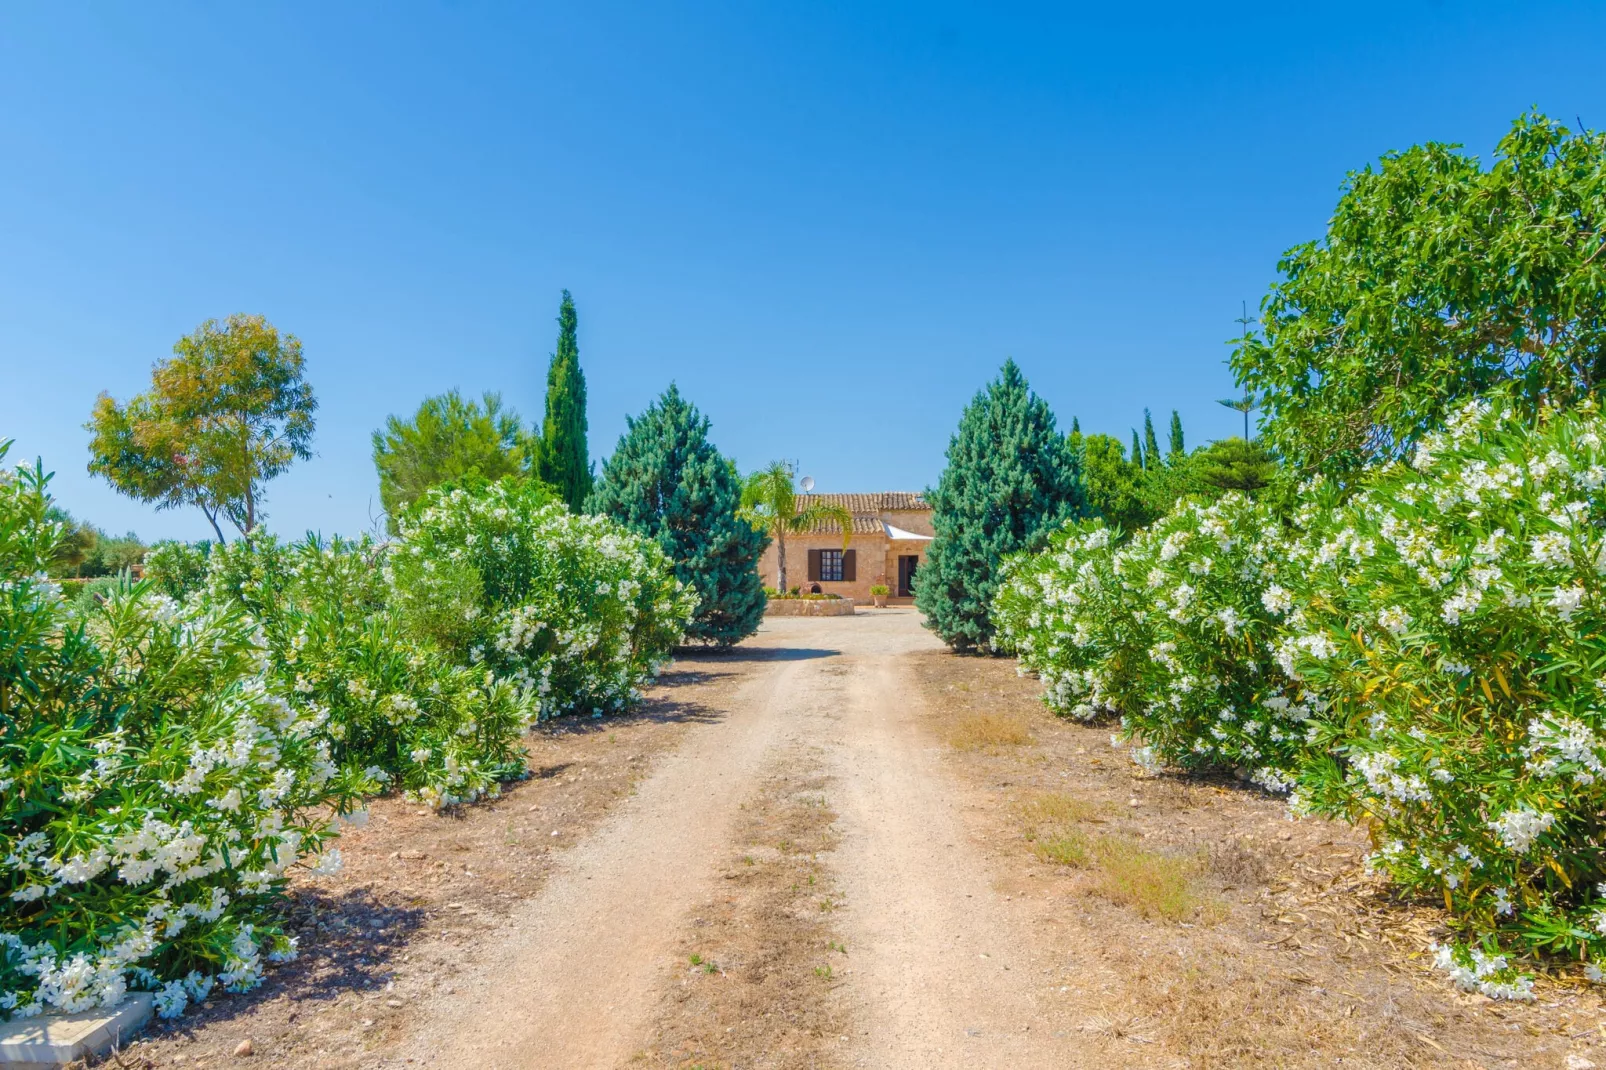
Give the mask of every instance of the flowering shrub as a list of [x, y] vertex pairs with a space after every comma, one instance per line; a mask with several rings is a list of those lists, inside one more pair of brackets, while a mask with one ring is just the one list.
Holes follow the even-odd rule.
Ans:
[[[49, 1009], [75, 1011], [119, 1001], [130, 988], [154, 991], [161, 1014], [173, 1017], [217, 984], [238, 992], [258, 983], [265, 961], [292, 956], [295, 949], [266, 908], [282, 889], [288, 867], [318, 857], [328, 834], [328, 812], [347, 810], [372, 784], [359, 775], [339, 773], [321, 736], [321, 716], [299, 712], [273, 686], [262, 632], [235, 606], [174, 602], [147, 584], [125, 584], [104, 603], [76, 612], [44, 577], [46, 564], [63, 532], [47, 516], [46, 476], [38, 467], [0, 474], [0, 1013], [25, 1017]], [[338, 852], [328, 851], [319, 868], [338, 865]]]
[[602, 517], [571, 515], [540, 488], [508, 480], [473, 489], [432, 489], [400, 522], [400, 537], [384, 561], [396, 609], [419, 634], [426, 635], [454, 657], [512, 681], [537, 704], [541, 717], [576, 710], [613, 711], [640, 697], [639, 687], [653, 676], [681, 640], [696, 608], [696, 595], [674, 577], [670, 564], [654, 543]]
[[1289, 596], [1277, 583], [1282, 527], [1269, 511], [1236, 493], [1210, 504], [1186, 502], [1118, 548], [1105, 529], [1086, 524], [1060, 534], [1047, 553], [1015, 562], [994, 610], [1003, 633], [1019, 650], [1023, 667], [1043, 677], [1049, 706], [1085, 720], [1104, 710], [1120, 714], [1123, 735], [1137, 744], [1132, 757], [1145, 768], [1214, 766], [1242, 770], [1268, 789], [1284, 790], [1304, 743], [1311, 706], [1273, 659], [1269, 648], [1275, 623], [1271, 611]]
[[1407, 889], [1442, 896], [1480, 945], [1441, 948], [1441, 963], [1460, 983], [1497, 996], [1524, 996], [1528, 985], [1498, 953], [1496, 942], [1510, 940], [1582, 959], [1606, 956], [1606, 862], [1600, 844], [1606, 801], [1606, 690], [1599, 669], [1606, 646], [1606, 539], [1606, 423], [1592, 406], [1527, 422], [1497, 402], [1469, 405], [1442, 432], [1426, 437], [1411, 462], [1383, 469], [1351, 504], [1295, 549], [1291, 574], [1300, 578], [1277, 656], [1329, 704], [1316, 722], [1318, 750], [1301, 772], [1294, 801], [1303, 810], [1370, 822], [1377, 848], [1369, 861]]
[[1135, 712], [1144, 704], [1147, 651], [1152, 644], [1152, 626], [1139, 591], [1124, 579], [1131, 561], [1145, 557], [1148, 548], [1142, 533], [1125, 547], [1116, 546], [1110, 530], [1091, 520], [1069, 525], [1054, 535], [1044, 553], [1017, 555], [1007, 560], [992, 613], [1002, 645], [1017, 651], [1022, 669], [1037, 674], [1045, 684], [1045, 703], [1057, 712], [1087, 721], [1104, 714]]
[[211, 542], [187, 543], [176, 541], [161, 541], [152, 546], [146, 553], [144, 561], [144, 576], [154, 584], [160, 592], [178, 600], [182, 600], [202, 589], [208, 578], [210, 553], [212, 546]]
[[365, 769], [372, 779], [392, 785], [433, 806], [451, 805], [498, 793], [500, 782], [523, 774], [525, 756], [518, 737], [535, 717], [535, 707], [509, 682], [442, 657], [424, 639], [409, 633], [389, 607], [390, 595], [380, 563], [385, 552], [368, 539], [323, 541], [315, 537], [287, 545], [260, 531], [210, 553], [204, 599], [241, 604], [261, 622], [271, 651], [271, 671], [295, 705], [321, 717], [337, 762]]
[[1141, 570], [1141, 599], [1149, 605], [1154, 641], [1147, 651], [1147, 702], [1123, 717], [1123, 733], [1141, 742], [1133, 757], [1145, 766], [1218, 767], [1238, 770], [1269, 790], [1286, 790], [1294, 764], [1304, 750], [1311, 704], [1271, 656], [1275, 608], [1287, 597], [1282, 570], [1284, 535], [1279, 518], [1241, 494], [1231, 493], [1212, 503], [1183, 502], [1144, 533], [1144, 552], [1117, 566], [1135, 587]]

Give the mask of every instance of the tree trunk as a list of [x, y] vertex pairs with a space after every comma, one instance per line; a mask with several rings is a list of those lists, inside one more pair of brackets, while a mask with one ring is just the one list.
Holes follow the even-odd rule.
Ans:
[[786, 557], [784, 533], [778, 531], [776, 536], [778, 561], [778, 592], [783, 595], [787, 593], [787, 574]]
[[226, 541], [220, 527], [217, 522], [216, 511], [212, 510], [207, 510], [203, 508], [203, 512], [207, 517], [217, 537], [219, 545], [223, 545]]

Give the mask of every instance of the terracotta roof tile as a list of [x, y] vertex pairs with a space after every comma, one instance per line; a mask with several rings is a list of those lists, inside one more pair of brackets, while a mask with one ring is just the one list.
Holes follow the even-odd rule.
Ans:
[[[881, 516], [883, 512], [929, 510], [930, 506], [919, 492], [884, 492], [880, 493], [803, 494], [797, 495], [799, 512], [813, 504], [839, 505], [848, 509], [853, 519], [851, 530], [853, 534], [880, 534], [884, 532]], [[832, 523], [827, 522], [812, 525], [806, 534], [835, 534], [840, 530]]]
[[797, 496], [801, 508], [816, 502], [843, 505], [855, 514], [877, 514], [888, 511], [926, 510], [930, 507], [920, 492], [882, 492], [875, 493], [817, 494], [801, 494]]

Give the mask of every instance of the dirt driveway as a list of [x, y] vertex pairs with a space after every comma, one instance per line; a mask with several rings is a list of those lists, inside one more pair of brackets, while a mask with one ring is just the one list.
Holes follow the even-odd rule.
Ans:
[[1108, 729], [1072, 725], [1048, 715], [1008, 660], [947, 656], [910, 609], [835, 618], [774, 618], [732, 653], [684, 658], [634, 718], [552, 724], [532, 740], [532, 775], [497, 802], [440, 817], [385, 799], [369, 828], [348, 837], [345, 885], [297, 890], [312, 953], [244, 1000], [220, 1000], [126, 1053], [124, 1065], [265, 1065], [312, 1070], [593, 1068], [964, 1068], [1400, 1065], [1601, 1067], [1599, 998], [1551, 986], [1538, 1006], [1517, 1008], [1455, 993], [1420, 962], [1432, 918], [1357, 883], [1360, 834], [1314, 821], [1290, 827], [1278, 802], [1237, 786], [1171, 778], [1142, 780], [1108, 744]]
[[399, 1057], [438, 1067], [602, 1067], [625, 1063], [640, 1050], [656, 1006], [653, 995], [677, 969], [681, 934], [720, 888], [740, 812], [778, 759], [800, 776], [824, 773], [824, 798], [835, 812], [837, 896], [833, 940], [852, 950], [836, 976], [851, 978], [852, 1035], [834, 1040], [833, 1062], [884, 1067], [1063, 1066], [1045, 1019], [1026, 934], [1013, 927], [954, 811], [955, 794], [915, 717], [922, 691], [903, 675], [908, 654], [938, 646], [909, 610], [840, 618], [771, 618], [742, 656], [745, 677], [725, 717], [689, 736], [589, 838], [571, 851], [539, 893], [510, 916], [496, 953], [474, 977], [421, 1008], [417, 1030]]

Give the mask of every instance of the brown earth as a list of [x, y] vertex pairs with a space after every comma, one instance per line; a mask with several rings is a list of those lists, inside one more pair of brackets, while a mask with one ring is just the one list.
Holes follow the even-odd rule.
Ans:
[[1600, 1067], [1601, 1001], [1591, 992], [1543, 981], [1536, 1005], [1496, 1004], [1457, 992], [1425, 966], [1425, 949], [1441, 920], [1430, 907], [1396, 902], [1359, 874], [1360, 835], [1327, 822], [1288, 823], [1281, 802], [1232, 782], [1140, 777], [1101, 729], [1052, 718], [1010, 661], [947, 655], [905, 608], [838, 618], [779, 618], [733, 653], [681, 660], [635, 716], [546, 728], [532, 737], [532, 776], [494, 803], [436, 816], [391, 799], [375, 805], [372, 825], [343, 839], [347, 870], [332, 882], [298, 884], [291, 905], [307, 953], [250, 996], [221, 998], [121, 1055], [125, 1066], [422, 1067], [680, 1067], [1485, 1066]]
[[1442, 912], [1427, 904], [1399, 902], [1361, 870], [1366, 837], [1356, 829], [1320, 820], [1289, 821], [1282, 801], [1232, 781], [1142, 776], [1122, 751], [1111, 749], [1110, 726], [1081, 726], [1053, 716], [1040, 704], [1037, 681], [1018, 677], [1013, 660], [920, 653], [909, 664], [926, 697], [925, 728], [948, 746], [948, 767], [963, 785], [969, 834], [984, 845], [995, 889], [1030, 916], [1033, 946], [1056, 963], [1057, 1002], [1070, 1009], [1085, 1062], [1124, 1066], [1301, 1066], [1606, 1067], [1601, 998], [1574, 985], [1540, 982], [1538, 1002], [1522, 1005], [1459, 992], [1430, 967], [1429, 943], [1444, 936]]

